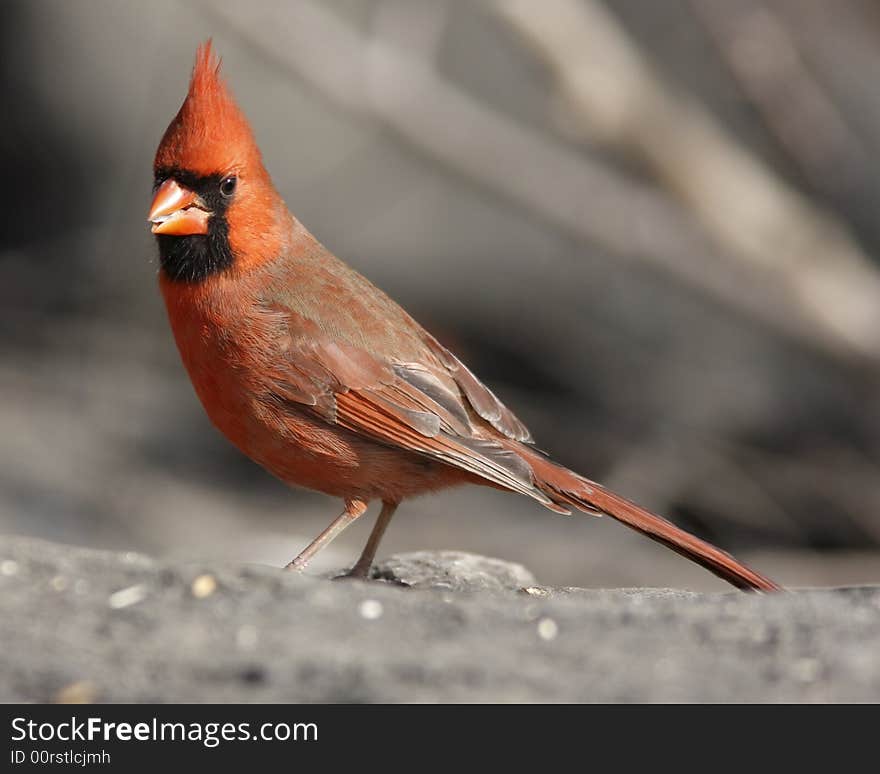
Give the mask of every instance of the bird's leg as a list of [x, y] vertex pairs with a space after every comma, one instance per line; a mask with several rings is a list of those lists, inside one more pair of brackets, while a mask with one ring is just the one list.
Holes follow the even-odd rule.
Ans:
[[367, 502], [360, 500], [354, 499], [345, 501], [345, 510], [309, 545], [284, 568], [288, 570], [302, 571], [310, 560], [348, 526], [367, 510]]
[[398, 502], [383, 501], [381, 511], [360, 557], [353, 567], [346, 573], [346, 577], [365, 579], [369, 577], [370, 570], [381, 540], [399, 504]]

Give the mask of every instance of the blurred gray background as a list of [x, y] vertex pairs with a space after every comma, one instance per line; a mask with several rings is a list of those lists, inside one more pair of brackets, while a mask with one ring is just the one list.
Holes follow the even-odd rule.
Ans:
[[[276, 184], [292, 210], [327, 246], [387, 291], [470, 365], [528, 423], [539, 444], [557, 458], [743, 557], [785, 584], [880, 582], [880, 419], [877, 396], [880, 361], [880, 175], [880, 8], [870, 0], [499, 0], [355, 0], [228, 3], [6, 0], [1, 30], [4, 174], [0, 303], [0, 530], [81, 545], [143, 551], [186, 559], [231, 559], [281, 565], [291, 558], [339, 512], [339, 502], [286, 488], [235, 451], [206, 420], [178, 360], [156, 285], [157, 258], [146, 223], [154, 148], [183, 99], [196, 45], [213, 35], [227, 78], [253, 126]], [[400, 510], [380, 553], [427, 548], [463, 549], [523, 562], [545, 583], [586, 586], [675, 585], [717, 590], [724, 585], [675, 555], [605, 519], [559, 517], [520, 497], [474, 488], [413, 501]], [[355, 560], [373, 516], [339, 538], [315, 569], [341, 567]]]

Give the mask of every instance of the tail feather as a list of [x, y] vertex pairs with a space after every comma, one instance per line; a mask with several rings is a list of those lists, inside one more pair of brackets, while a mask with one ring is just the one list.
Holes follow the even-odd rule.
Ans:
[[557, 505], [571, 506], [586, 512], [605, 514], [693, 561], [739, 589], [752, 591], [769, 592], [783, 590], [776, 583], [743, 565], [727, 553], [679, 528], [667, 520], [648, 511], [595, 483], [533, 452], [528, 455], [528, 460], [534, 471], [535, 485]]

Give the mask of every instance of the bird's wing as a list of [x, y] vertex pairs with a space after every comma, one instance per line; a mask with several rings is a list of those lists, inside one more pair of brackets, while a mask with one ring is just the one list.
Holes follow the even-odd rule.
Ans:
[[287, 310], [274, 309], [285, 328], [279, 337], [278, 355], [270, 366], [270, 389], [267, 398], [277, 405], [291, 402], [320, 416], [324, 420], [386, 445], [408, 450], [472, 473], [509, 490], [527, 494], [548, 507], [560, 510], [534, 485], [531, 466], [499, 440], [501, 436], [520, 441], [532, 440], [526, 428], [464, 365], [426, 333], [422, 355], [417, 361], [387, 359], [334, 337], [309, 320]]

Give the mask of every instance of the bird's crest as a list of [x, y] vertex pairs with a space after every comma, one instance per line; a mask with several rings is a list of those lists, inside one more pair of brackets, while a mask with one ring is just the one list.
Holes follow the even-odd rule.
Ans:
[[220, 73], [221, 64], [209, 39], [198, 48], [186, 99], [166, 131], [157, 151], [154, 165], [156, 169], [174, 167], [202, 175], [223, 174], [248, 168], [254, 173], [263, 171], [262, 162], [249, 124]]

